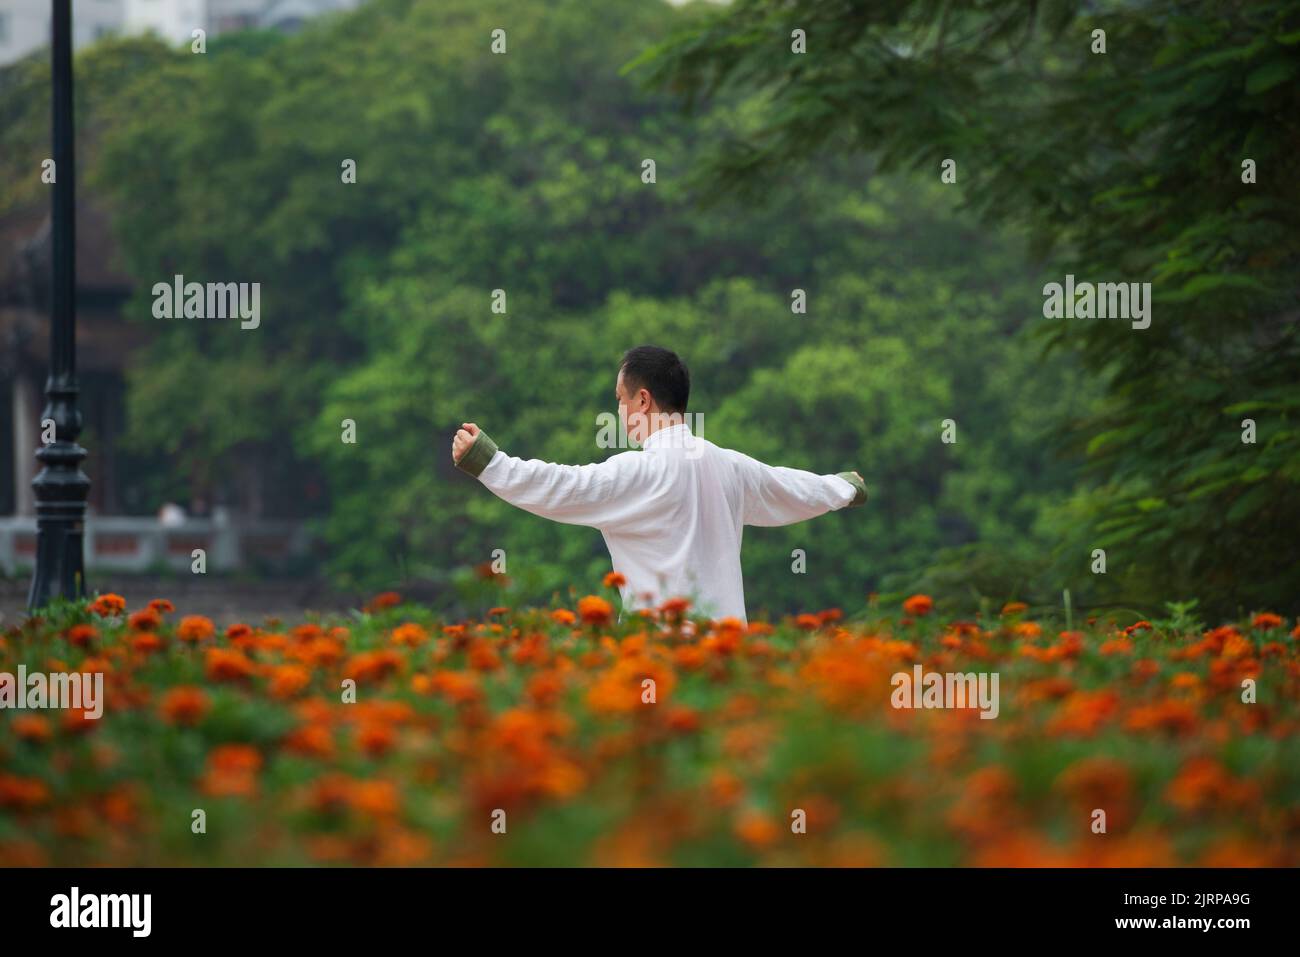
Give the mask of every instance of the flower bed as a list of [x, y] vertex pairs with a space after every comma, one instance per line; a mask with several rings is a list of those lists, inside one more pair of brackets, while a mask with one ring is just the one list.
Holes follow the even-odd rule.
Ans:
[[[984, 621], [942, 621], [929, 600], [914, 595], [896, 616], [873, 609], [850, 621], [834, 609], [773, 624], [693, 619], [684, 601], [616, 623], [611, 602], [591, 595], [565, 609], [494, 609], [481, 620], [447, 622], [388, 593], [351, 618], [217, 629], [205, 616], [179, 614], [163, 599], [131, 611], [117, 595], [55, 608], [0, 638], [0, 671], [103, 673], [103, 714], [97, 721], [83, 709], [0, 709], [0, 865], [418, 864], [1295, 866], [1300, 863], [1300, 631], [1273, 614], [1193, 634], [1092, 620], [1076, 631], [1048, 628], [1017, 604]], [[972, 699], [959, 708], [941, 692], [924, 707], [900, 707], [899, 680], [931, 673], [997, 675], [996, 717]]]

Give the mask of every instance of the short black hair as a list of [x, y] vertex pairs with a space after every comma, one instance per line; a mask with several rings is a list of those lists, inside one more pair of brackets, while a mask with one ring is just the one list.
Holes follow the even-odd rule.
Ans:
[[662, 411], [670, 413], [685, 413], [690, 393], [690, 375], [685, 363], [671, 350], [651, 345], [643, 345], [628, 350], [623, 357], [620, 367], [626, 387], [630, 390], [646, 388]]

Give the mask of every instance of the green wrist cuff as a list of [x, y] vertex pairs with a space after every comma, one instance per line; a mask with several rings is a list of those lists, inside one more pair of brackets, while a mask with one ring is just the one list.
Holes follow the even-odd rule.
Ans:
[[864, 482], [851, 472], [842, 472], [836, 474], [841, 478], [849, 482], [855, 488], [855, 493], [854, 497], [846, 507], [853, 507], [863, 505], [867, 500], [867, 490]]
[[498, 450], [496, 443], [481, 429], [474, 442], [457, 463], [458, 468], [477, 478], [486, 467]]

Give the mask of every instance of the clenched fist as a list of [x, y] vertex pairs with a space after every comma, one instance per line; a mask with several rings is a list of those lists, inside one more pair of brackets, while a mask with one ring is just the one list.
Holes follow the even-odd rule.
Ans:
[[480, 432], [479, 427], [473, 423], [464, 423], [454, 436], [452, 444], [452, 453], [454, 463], [458, 464], [464, 455], [474, 443]]

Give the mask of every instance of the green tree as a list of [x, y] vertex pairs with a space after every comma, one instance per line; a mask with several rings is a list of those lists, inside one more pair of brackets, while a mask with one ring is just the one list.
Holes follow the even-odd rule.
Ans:
[[[689, 24], [637, 60], [652, 86], [681, 93], [692, 109], [739, 88], [756, 94], [762, 105], [699, 169], [698, 185], [757, 194], [763, 185], [821, 154], [872, 156], [886, 170], [913, 170], [937, 178], [944, 159], [956, 158], [962, 199], [988, 221], [1015, 224], [1029, 231], [1045, 264], [1033, 287], [1070, 273], [1101, 281], [1150, 281], [1154, 292], [1153, 322], [1144, 332], [1119, 322], [1066, 321], [1045, 332], [1054, 346], [1077, 349], [1089, 372], [1106, 386], [1105, 402], [1073, 424], [1087, 443], [1095, 484], [1064, 514], [1074, 544], [1066, 567], [1082, 569], [1089, 546], [1107, 547], [1146, 595], [1201, 594], [1216, 611], [1243, 606], [1298, 606], [1300, 571], [1290, 539], [1300, 520], [1300, 395], [1293, 386], [1300, 360], [1300, 153], [1300, 6], [1291, 0], [1068, 3], [968, 0], [840, 4], [738, 0], [724, 8], [698, 11]], [[791, 54], [791, 30], [806, 30], [807, 54]], [[1258, 441], [1242, 443], [1242, 418], [1256, 419]]]
[[[476, 420], [511, 453], [577, 463], [600, 458], [597, 415], [611, 412], [616, 362], [628, 346], [655, 341], [681, 351], [694, 373], [693, 405], [709, 438], [774, 462], [823, 472], [859, 468], [873, 489], [871, 507], [788, 529], [749, 529], [744, 557], [751, 610], [859, 605], [869, 591], [911, 587], [937, 562], [961, 567], [972, 544], [989, 549], [1001, 563], [975, 581], [977, 593], [1004, 597], [1023, 583], [1005, 556], [1039, 568], [1056, 539], [1045, 509], [1074, 489], [1076, 460], [1051, 441], [1054, 423], [1092, 405], [1095, 391], [1068, 352], [1042, 360], [1023, 333], [1039, 306], [1018, 233], [993, 234], [955, 207], [953, 190], [930, 179], [884, 174], [870, 156], [828, 156], [768, 185], [764, 201], [702, 205], [692, 178], [719, 143], [752, 125], [767, 109], [762, 91], [737, 90], [697, 117], [682, 117], [673, 95], [648, 91], [620, 68], [692, 15], [666, 5], [620, 0], [595, 19], [588, 4], [376, 1], [344, 17], [316, 22], [294, 37], [248, 33], [216, 38], [205, 57], [142, 40], [98, 44], [78, 59], [88, 77], [114, 63], [122, 71], [79, 116], [95, 143], [87, 164], [89, 182], [107, 198], [138, 293], [125, 314], [156, 333], [130, 380], [130, 436], [137, 447], [166, 453], [169, 472], [231, 490], [251, 474], [267, 474], [266, 511], [319, 516], [326, 565], [342, 584], [376, 587], [415, 577], [443, 580], [505, 549], [519, 600], [592, 583], [610, 566], [598, 533], [555, 525], [510, 508], [450, 466], [449, 439], [460, 421]], [[152, 317], [151, 286], [178, 273], [191, 280], [262, 282], [261, 328]], [[493, 28], [506, 28], [508, 53], [494, 56], [488, 45]], [[806, 550], [807, 574], [791, 572], [793, 549]], [[656, 160], [657, 182], [642, 182], [643, 160]], [[957, 443], [940, 442], [944, 420], [955, 422]], [[341, 442], [344, 419], [356, 423], [356, 443]], [[356, 183], [343, 183], [342, 163], [356, 161]], [[807, 312], [791, 311], [793, 291], [807, 295]], [[305, 493], [312, 478], [328, 490], [314, 502]], [[506, 314], [491, 311], [496, 289], [506, 293]]]

